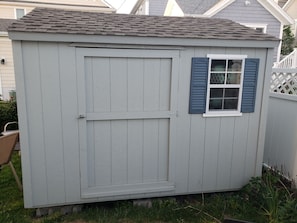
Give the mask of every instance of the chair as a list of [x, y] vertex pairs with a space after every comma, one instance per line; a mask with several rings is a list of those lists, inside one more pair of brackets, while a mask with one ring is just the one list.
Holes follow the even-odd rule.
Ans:
[[19, 122], [14, 121], [13, 122], [9, 122], [4, 125], [4, 129], [2, 133], [0, 134], [5, 135], [6, 135], [20, 131], [17, 129], [15, 130], [8, 130], [8, 127], [11, 126], [16, 127], [16, 125], [18, 129], [18, 123]]
[[19, 133], [17, 132], [15, 132], [8, 135], [1, 136], [0, 139], [0, 166], [6, 164], [8, 164], [10, 167], [14, 176], [20, 191], [22, 191], [22, 185], [11, 160], [12, 155], [13, 151], [18, 139]]

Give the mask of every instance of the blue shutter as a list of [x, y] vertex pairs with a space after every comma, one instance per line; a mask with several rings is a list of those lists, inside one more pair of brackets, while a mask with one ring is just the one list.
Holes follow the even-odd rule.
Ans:
[[259, 59], [255, 58], [248, 58], [245, 60], [244, 77], [243, 84], [242, 103], [241, 108], [241, 112], [245, 113], [254, 112], [256, 95], [257, 81], [259, 65]]
[[190, 92], [189, 113], [192, 114], [201, 114], [205, 112], [206, 102], [207, 86], [208, 78], [208, 73], [209, 59], [207, 58], [192, 58], [192, 64], [191, 79]]

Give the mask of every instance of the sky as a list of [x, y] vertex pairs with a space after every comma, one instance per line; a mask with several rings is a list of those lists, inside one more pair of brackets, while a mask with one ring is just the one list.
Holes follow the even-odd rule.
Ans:
[[106, 0], [106, 2], [110, 3], [112, 6], [116, 8], [116, 9], [120, 7], [125, 0]]

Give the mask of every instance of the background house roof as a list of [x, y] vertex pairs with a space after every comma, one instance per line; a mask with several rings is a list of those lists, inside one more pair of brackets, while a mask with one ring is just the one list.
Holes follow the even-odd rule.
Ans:
[[234, 40], [262, 40], [264, 41], [277, 40], [275, 37], [261, 33], [229, 20], [212, 18], [177, 17], [142, 16], [136, 15], [113, 14], [77, 11], [69, 11], [57, 9], [37, 8], [21, 19], [13, 23], [9, 28], [10, 32], [48, 33], [71, 34], [96, 35], [115, 36], [159, 37], [176, 38], [211, 39]]
[[69, 0], [1, 0], [1, 2], [4, 2], [12, 4], [37, 4], [52, 5], [56, 5], [75, 6], [85, 6], [83, 7], [89, 6], [101, 8], [109, 8], [106, 3], [101, 0], [94, 0], [90, 1], [86, 0], [77, 1]]
[[176, 0], [176, 1], [182, 10], [185, 14], [203, 14], [217, 3], [221, 0]]
[[0, 17], [0, 32], [7, 32], [8, 27], [16, 20], [12, 19], [1, 19]]

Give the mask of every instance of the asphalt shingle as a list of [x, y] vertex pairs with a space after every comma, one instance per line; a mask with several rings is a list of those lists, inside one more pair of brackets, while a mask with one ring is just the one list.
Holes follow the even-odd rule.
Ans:
[[77, 11], [72, 11], [57, 9], [41, 8], [37, 8], [11, 25], [8, 30], [11, 32], [47, 33], [68, 34], [96, 35], [117, 36], [155, 37], [178, 38], [210, 39], [233, 40], [277, 40], [275, 37], [261, 33], [229, 20], [213, 18], [181, 17], [171, 17], [149, 16], [114, 14]]
[[15, 21], [17, 20], [11, 19], [4, 19], [0, 18], [0, 32], [7, 32], [8, 27]]

